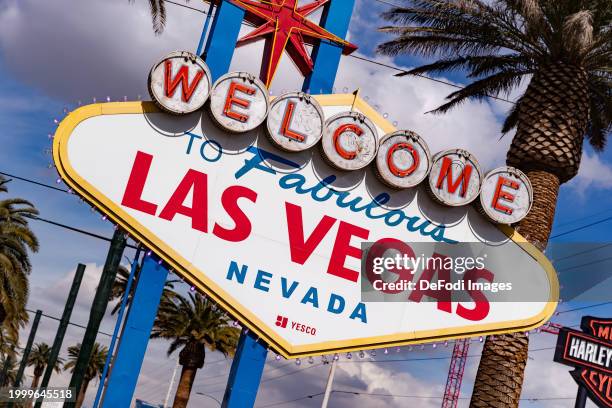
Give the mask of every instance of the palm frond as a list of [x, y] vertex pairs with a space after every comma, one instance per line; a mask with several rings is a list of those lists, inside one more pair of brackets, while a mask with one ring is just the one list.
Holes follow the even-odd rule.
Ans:
[[520, 83], [522, 77], [529, 72], [503, 72], [489, 76], [473, 82], [465, 87], [448, 95], [449, 102], [446, 103], [431, 111], [433, 113], [445, 113], [454, 107], [470, 99], [482, 100], [492, 95], [497, 95], [501, 93], [507, 94]]
[[[428, 57], [434, 60], [410, 70], [408, 74], [417, 75], [426, 73], [437, 74], [461, 70], [471, 82], [463, 89], [450, 94], [446, 102], [433, 111], [443, 113], [469, 99], [481, 100], [485, 97], [507, 93], [520, 84], [521, 77], [547, 69], [553, 64], [568, 64], [587, 71], [590, 109], [587, 136], [595, 149], [602, 149], [610, 129], [612, 46], [612, 10], [609, 0], [498, 0], [486, 3], [479, 0], [408, 0], [404, 7], [393, 7], [381, 16], [391, 23], [380, 30], [394, 37], [378, 46], [378, 52], [390, 55], [406, 53]], [[519, 100], [516, 107], [511, 110], [501, 131], [506, 133], [517, 125]]]

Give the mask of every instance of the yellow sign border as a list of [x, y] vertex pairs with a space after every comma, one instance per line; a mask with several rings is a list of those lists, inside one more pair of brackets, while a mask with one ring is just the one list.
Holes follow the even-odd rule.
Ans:
[[[551, 295], [547, 304], [540, 314], [528, 319], [441, 329], [336, 341], [331, 341], [299, 346], [293, 346], [270, 330], [265, 323], [258, 318], [186, 260], [159, 239], [118, 206], [78, 175], [68, 160], [67, 143], [73, 131], [79, 123], [95, 116], [125, 114], [140, 114], [162, 112], [151, 102], [111, 102], [84, 106], [72, 112], [59, 124], [55, 134], [53, 146], [53, 157], [59, 174], [68, 185], [104, 213], [115, 223], [157, 254], [171, 267], [190, 283], [206, 294], [237, 318], [245, 326], [264, 340], [286, 358], [291, 358], [413, 344], [459, 338], [530, 330], [540, 326], [552, 317], [558, 303], [559, 293], [559, 285], [556, 273], [552, 265], [545, 255], [512, 228], [504, 226], [499, 227], [511, 240], [518, 244], [541, 265], [547, 274], [551, 285]], [[339, 105], [343, 106], [352, 105], [371, 119], [386, 132], [395, 131], [394, 127], [357, 95], [353, 94], [336, 94], [315, 96], [322, 106]]]

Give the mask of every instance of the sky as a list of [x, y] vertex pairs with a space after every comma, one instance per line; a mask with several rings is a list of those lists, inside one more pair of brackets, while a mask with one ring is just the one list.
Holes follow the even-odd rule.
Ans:
[[[64, 188], [51, 165], [49, 134], [54, 132], [54, 122], [79, 105], [96, 101], [147, 98], [146, 79], [151, 65], [173, 50], [195, 50], [205, 15], [169, 3], [166, 31], [158, 37], [153, 34], [146, 0], [56, 0], [49, 2], [30, 0], [0, 0], [0, 171]], [[474, 153], [485, 170], [503, 164], [512, 134], [500, 139], [501, 122], [511, 105], [505, 101], [467, 102], [444, 117], [424, 113], [439, 105], [454, 88], [421, 78], [392, 76], [397, 71], [345, 56], [341, 62], [335, 86], [338, 91], [359, 89], [368, 102], [401, 128], [413, 130], [425, 137], [432, 151], [461, 146]], [[334, 392], [330, 406], [343, 408], [360, 404], [367, 407], [440, 407], [452, 347], [426, 345], [424, 349], [378, 350], [376, 355], [341, 357], [333, 389], [358, 392], [362, 395]], [[87, 269], [71, 321], [85, 324], [109, 243], [38, 221], [30, 223], [41, 242], [40, 251], [33, 256], [29, 310], [42, 309], [48, 316], [60, 316], [77, 263], [86, 263]], [[586, 146], [579, 175], [561, 188], [552, 241], [566, 244], [559, 253], [581, 244], [607, 243], [610, 221], [597, 222], [612, 217], [612, 149], [598, 154]], [[314, 407], [319, 405], [329, 369], [318, 357], [313, 363], [276, 360], [271, 352], [255, 406]], [[521, 407], [566, 407], [572, 400], [541, 400], [548, 398], [574, 398], [577, 389], [567, 367], [552, 362], [555, 335], [533, 332]], [[10, 196], [26, 198], [36, 205], [42, 217], [110, 237], [113, 231], [112, 225], [75, 196], [13, 179], [9, 184]], [[570, 326], [578, 324], [583, 313], [609, 317], [612, 306], [588, 307], [606, 301], [611, 282], [605, 272], [610, 263], [603, 262], [576, 268], [586, 260], [594, 262], [611, 255], [605, 248], [566, 264], [567, 283], [595, 270], [603, 273], [598, 285], [586, 288], [581, 301], [573, 299], [561, 303], [553, 322]], [[405, 69], [424, 61], [410, 56], [392, 58], [376, 54], [376, 46], [387, 38], [375, 29], [385, 24], [380, 15], [389, 5], [373, 0], [357, 0], [348, 39], [360, 47], [356, 54]], [[178, 355], [166, 356], [167, 342], [150, 341], [135, 396], [156, 403], [163, 403]], [[218, 353], [207, 353], [205, 366], [197, 375], [189, 407], [216, 406], [214, 399], [221, 400], [231, 362]], [[276, 93], [301, 87], [301, 78], [286, 56], [282, 61], [272, 89]], [[257, 62], [262, 49], [258, 43], [236, 50], [231, 70], [260, 71]], [[464, 377], [462, 397], [469, 398], [482, 345], [474, 338]], [[58, 322], [43, 316], [36, 340], [52, 343]], [[107, 345], [116, 320], [107, 313], [97, 340]], [[73, 345], [82, 339], [83, 329], [71, 325], [63, 345]], [[55, 374], [51, 385], [61, 386], [69, 383], [69, 373]], [[466, 82], [460, 73], [438, 78], [461, 85]], [[90, 406], [98, 384], [90, 385], [85, 406]], [[505, 98], [515, 101], [527, 83]], [[203, 2], [192, 0], [188, 6], [200, 9], [207, 7]], [[394, 397], [368, 396], [363, 393], [397, 395]], [[124, 265], [134, 254], [129, 249], [125, 254]], [[26, 327], [22, 333], [22, 346], [30, 329]], [[461, 399], [459, 406], [466, 407], [469, 400]]]

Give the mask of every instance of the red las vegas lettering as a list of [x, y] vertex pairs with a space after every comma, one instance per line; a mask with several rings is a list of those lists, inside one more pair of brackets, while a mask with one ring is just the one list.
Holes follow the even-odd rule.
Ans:
[[[337, 219], [325, 215], [317, 224], [307, 239], [304, 233], [304, 227], [301, 207], [289, 202], [285, 203], [290, 251], [290, 255], [293, 262], [303, 265], [335, 224]], [[359, 259], [361, 255], [361, 248], [351, 245], [351, 238], [360, 238], [365, 241], [369, 235], [369, 230], [357, 226], [340, 220], [328, 266], [327, 273], [356, 283], [360, 272], [345, 266], [346, 260], [351, 257]]]
[[[208, 180], [206, 174], [189, 168], [174, 191], [166, 201], [157, 217], [171, 222], [179, 215], [190, 219], [192, 228], [207, 234], [209, 221], [208, 212]], [[221, 194], [221, 201], [223, 208], [234, 224], [233, 228], [227, 228], [215, 222], [211, 233], [219, 238], [232, 242], [238, 242], [247, 239], [251, 232], [252, 227], [249, 219], [243, 208], [239, 204], [240, 199], [247, 200], [254, 204], [257, 199], [257, 193], [246, 187], [236, 185], [227, 187]], [[157, 214], [158, 205], [149, 199], [145, 200], [143, 195], [153, 162], [155, 156], [138, 150], [135, 158], [123, 196], [122, 205], [129, 208], [154, 216]], [[186, 203], [188, 197], [191, 192], [191, 203]]]
[[[451, 300], [451, 291], [445, 287], [433, 289], [428, 286], [422, 290], [420, 283], [414, 289], [409, 296], [409, 300], [415, 302], [420, 303], [425, 295], [426, 296], [437, 300], [437, 308], [442, 311], [452, 313]], [[432, 255], [433, 262], [428, 262], [419, 279], [419, 281], [433, 282], [437, 274], [437, 280], [448, 282], [451, 281], [450, 269], [445, 267], [445, 261], [449, 257], [436, 253]], [[438, 262], [434, 261], [438, 258]]]

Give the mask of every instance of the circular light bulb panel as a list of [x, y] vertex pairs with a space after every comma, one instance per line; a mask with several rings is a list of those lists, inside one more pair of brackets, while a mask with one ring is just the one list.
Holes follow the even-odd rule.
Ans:
[[472, 202], [478, 197], [482, 180], [482, 173], [479, 165], [475, 157], [468, 151], [461, 149], [453, 149], [440, 152], [435, 155], [432, 160], [432, 167], [429, 176], [428, 185], [428, 189], [434, 199], [442, 204], [450, 206], [462, 206]]
[[375, 159], [377, 151], [377, 131], [372, 121], [360, 113], [352, 111], [350, 112], [344, 112], [333, 116], [326, 121], [322, 143], [322, 148], [325, 159], [335, 167], [342, 170], [356, 170], [364, 168]]
[[483, 181], [480, 194], [480, 206], [482, 211], [488, 218], [497, 223], [504, 224], [513, 224], [518, 222], [524, 218], [529, 212], [533, 203], [533, 189], [529, 178], [521, 171], [515, 168], [506, 166], [503, 166], [490, 171], [486, 174]]
[[431, 167], [432, 161], [430, 152], [426, 143], [419, 135], [414, 132], [406, 130], [401, 130], [385, 135], [380, 141], [376, 158], [376, 169], [379, 176], [383, 182], [393, 188], [402, 189], [414, 187], [420, 183], [426, 178]]
[[317, 101], [310, 95], [300, 92], [290, 92], [282, 95], [276, 98], [271, 102], [270, 109], [267, 119], [267, 129], [269, 137], [275, 145], [284, 150], [291, 152], [298, 152], [306, 150], [315, 145], [322, 138], [325, 121], [323, 110]]
[[249, 73], [243, 72], [232, 72], [222, 76], [213, 84], [210, 100], [210, 111], [215, 122], [225, 130], [236, 133], [248, 132], [255, 129], [265, 121], [270, 109], [267, 89], [261, 81]]
[[169, 54], [151, 68], [148, 80], [148, 89], [151, 97], [159, 108], [171, 114], [180, 115], [192, 113], [202, 108], [210, 96], [212, 80], [211, 74], [205, 62], [196, 55], [186, 51], [177, 51]]

